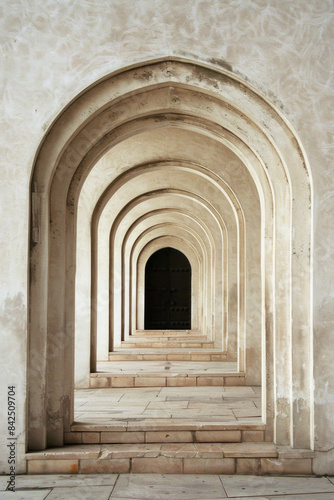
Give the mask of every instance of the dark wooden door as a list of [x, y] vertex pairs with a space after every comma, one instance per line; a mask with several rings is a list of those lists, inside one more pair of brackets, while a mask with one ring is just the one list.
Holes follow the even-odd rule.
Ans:
[[182, 330], [191, 328], [191, 266], [186, 256], [179, 251], [172, 248], [163, 248], [152, 255], [147, 262], [145, 270], [145, 329], [152, 330]]

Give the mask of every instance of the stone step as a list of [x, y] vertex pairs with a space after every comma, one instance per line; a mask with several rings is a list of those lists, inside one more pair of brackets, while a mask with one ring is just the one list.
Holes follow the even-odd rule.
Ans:
[[66, 446], [43, 451], [27, 453], [26, 457], [28, 474], [70, 474], [123, 473], [194, 474], [275, 474], [279, 473], [296, 474], [312, 474], [312, 461], [314, 454], [308, 450], [293, 450], [291, 455], [287, 449], [282, 451], [272, 443], [264, 442], [238, 443], [161, 443], [154, 443], [88, 445]]
[[208, 420], [202, 421], [187, 419], [143, 419], [138, 418], [131, 420], [115, 420], [108, 423], [74, 423], [71, 427], [71, 432], [65, 433], [65, 444], [100, 444], [170, 443], [184, 443], [217, 442], [221, 443], [262, 442], [266, 440], [265, 427], [263, 423], [229, 421], [225, 422]]
[[227, 361], [191, 361], [177, 360], [173, 361], [155, 360], [151, 361], [147, 360], [136, 360], [118, 361], [112, 360], [110, 361], [97, 361], [97, 373], [101, 372], [113, 374], [161, 373], [189, 375], [193, 373], [199, 373], [204, 375], [208, 375], [212, 373], [237, 373], [237, 362]]
[[241, 386], [246, 385], [246, 380], [245, 373], [241, 372], [236, 372], [228, 373], [223, 372], [205, 374], [205, 372], [199, 373], [167, 373], [163, 371], [159, 372], [154, 372], [145, 371], [134, 373], [126, 373], [113, 374], [105, 372], [90, 374], [90, 388], [106, 388], [145, 387], [179, 387], [212, 386]]
[[188, 342], [193, 343], [212, 342], [205, 336], [200, 335], [178, 336], [160, 336], [154, 335], [150, 336], [142, 335], [137, 335], [133, 336], [129, 336], [124, 342], [132, 342], [136, 343], [141, 342], [146, 343], [155, 342], [159, 342], [164, 343], [166, 348], [170, 342]]
[[198, 330], [137, 330], [132, 333], [132, 337], [169, 337], [199, 337], [206, 338], [206, 336]]
[[175, 336], [171, 336], [167, 335], [163, 336], [153, 335], [149, 336], [143, 335], [135, 335], [133, 336], [129, 336], [129, 338], [122, 342], [129, 342], [138, 343], [138, 342], [147, 343], [156, 342], [163, 343], [167, 348], [170, 342], [200, 343], [206, 342], [210, 342], [206, 336], [200, 335], [191, 335], [187, 336], [183, 335]]
[[160, 348], [162, 349], [157, 349], [143, 352], [142, 349], [126, 349], [125, 352], [121, 350], [116, 350], [109, 353], [109, 360], [112, 361], [228, 361], [236, 361], [236, 359], [231, 357], [227, 352], [221, 352], [213, 350], [207, 350], [201, 349], [197, 351], [190, 351], [174, 349], [168, 349]]
[[222, 443], [261, 442], [265, 441], [265, 424], [244, 424], [236, 422], [220, 423], [222, 422], [191, 422], [180, 419], [175, 419], [168, 421], [160, 419], [155, 420], [131, 421], [126, 422], [116, 421], [110, 424], [92, 424], [74, 423], [71, 427], [71, 432], [65, 434], [65, 442], [68, 444], [126, 444], [145, 443], [190, 443], [217, 442]]
[[181, 339], [176, 340], [170, 337], [166, 337], [158, 339], [157, 337], [155, 340], [147, 339], [135, 339], [135, 338], [124, 341], [122, 341], [121, 345], [121, 349], [134, 349], [132, 348], [144, 349], [151, 348], [155, 349], [178, 348], [176, 349], [185, 348], [189, 349], [196, 348], [205, 348], [210, 349], [214, 348], [214, 341], [209, 341], [199, 340], [187, 338]]

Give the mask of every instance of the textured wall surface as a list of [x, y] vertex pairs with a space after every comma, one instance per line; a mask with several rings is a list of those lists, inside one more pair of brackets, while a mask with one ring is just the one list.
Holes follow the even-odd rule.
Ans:
[[[6, 413], [6, 386], [15, 384], [17, 389], [17, 425], [21, 470], [25, 439], [25, 405], [28, 242], [29, 220], [29, 183], [34, 157], [45, 132], [62, 109], [84, 89], [112, 71], [136, 62], [171, 55], [201, 60], [225, 67], [246, 80], [278, 106], [295, 129], [302, 142], [309, 160], [314, 182], [315, 211], [314, 216], [314, 331], [315, 445], [317, 450], [324, 451], [334, 448], [334, 376], [333, 367], [334, 345], [333, 339], [334, 313], [333, 307], [334, 285], [333, 235], [334, 211], [333, 138], [334, 81], [334, 2], [329, 0], [180, 0], [56, 0], [4, 0], [0, 5], [0, 17], [2, 110], [0, 123], [1, 201], [2, 212], [0, 278], [2, 348], [1, 353], [1, 406], [3, 413], [0, 430], [2, 469], [7, 471], [5, 441], [7, 434]], [[329, 454], [318, 452], [319, 472], [334, 472], [334, 455], [329, 463]]]

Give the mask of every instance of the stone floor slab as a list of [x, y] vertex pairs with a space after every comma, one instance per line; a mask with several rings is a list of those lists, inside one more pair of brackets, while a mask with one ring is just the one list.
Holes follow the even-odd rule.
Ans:
[[85, 486], [79, 486], [81, 487], [63, 488], [54, 488], [48, 496], [48, 500], [93, 500], [109, 500], [112, 489], [112, 486], [92, 486], [88, 488]]
[[[271, 496], [265, 497], [269, 500], [322, 500], [333, 500], [334, 498], [334, 494], [332, 493], [311, 493], [309, 494], [291, 495], [285, 496], [287, 495], [281, 496]], [[258, 500], [256, 496], [256, 500]], [[254, 496], [253, 499], [254, 500]]]
[[252, 497], [267, 495], [290, 495], [297, 494], [330, 493], [334, 496], [334, 485], [326, 478], [304, 477], [275, 477], [253, 476], [220, 476], [228, 497], [239, 497], [243, 498], [248, 496]]
[[0, 494], [0, 500], [12, 500], [10, 499], [17, 500], [45, 500], [47, 496], [49, 499], [50, 497], [48, 496], [51, 490], [47, 489], [46, 489], [41, 490], [19, 491], [12, 492], [8, 491], [1, 491]]
[[201, 500], [216, 499], [227, 498], [218, 476], [212, 475], [193, 475], [189, 476], [173, 474], [168, 475], [154, 474], [132, 474], [130, 475], [121, 475], [110, 498], [112, 500], [118, 498], [135, 500], [139, 500], [143, 499], [148, 500], [194, 500], [192, 499]]
[[[16, 493], [5, 491], [0, 491], [0, 500], [9, 500], [13, 498], [20, 500], [92, 500], [124, 500], [128, 499], [137, 500], [177, 500], [216, 500], [220, 498], [228, 498], [232, 500], [324, 500], [334, 499], [334, 486], [328, 478], [316, 478], [312, 476], [300, 477], [270, 477], [262, 476], [192, 475], [131, 474], [111, 475], [98, 474], [94, 475], [58, 475], [16, 476]], [[0, 488], [5, 486], [6, 476], [1, 476], [0, 481]], [[115, 482], [118, 477], [118, 481], [114, 489]]]
[[[148, 419], [190, 419], [195, 422], [210, 421], [232, 422], [243, 418], [246, 423], [249, 419], [253, 425], [261, 424], [260, 411], [258, 407], [260, 399], [252, 387], [192, 387], [190, 392], [189, 387], [165, 387], [153, 390], [144, 388], [98, 389], [94, 392], [80, 389], [75, 392], [75, 417], [76, 423], [92, 424], [96, 423], [110, 425], [116, 420], [142, 420], [144, 425]], [[116, 396], [111, 403], [109, 398]], [[113, 390], [117, 391], [114, 395]]]
[[72, 487], [84, 485], [88, 487], [95, 486], [113, 486], [115, 483], [118, 476], [117, 474], [108, 474], [88, 475], [84, 474], [76, 475], [70, 475], [55, 474], [51, 475], [21, 475], [16, 477], [16, 485], [17, 489], [23, 489], [25, 490], [35, 488], [39, 488]]

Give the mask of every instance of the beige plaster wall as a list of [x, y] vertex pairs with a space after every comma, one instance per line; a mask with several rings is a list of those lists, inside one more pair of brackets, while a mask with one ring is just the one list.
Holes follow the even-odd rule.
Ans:
[[28, 242], [29, 220], [29, 181], [34, 157], [45, 132], [67, 103], [89, 85], [114, 70], [136, 62], [168, 55], [177, 55], [221, 65], [247, 80], [278, 106], [296, 130], [301, 139], [310, 162], [313, 177], [315, 198], [314, 231], [314, 324], [315, 446], [318, 451], [317, 472], [334, 473], [334, 456], [323, 452], [334, 447], [334, 419], [333, 326], [334, 264], [333, 260], [334, 178], [332, 171], [333, 157], [333, 130], [334, 4], [332, 0], [158, 0], [45, 0], [3, 0], [0, 5], [0, 16], [2, 109], [0, 126], [1, 198], [2, 216], [0, 274], [1, 319], [2, 323], [1, 376], [0, 406], [2, 410], [1, 427], [1, 471], [8, 472], [6, 442], [6, 386], [16, 385], [17, 401], [18, 471], [24, 471], [23, 455], [25, 444], [25, 403]]

